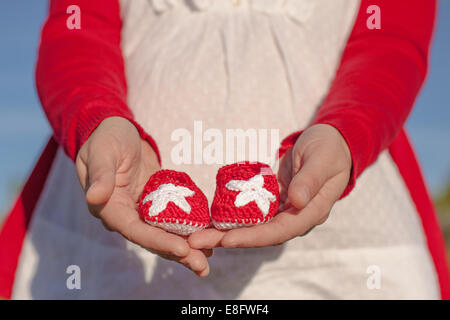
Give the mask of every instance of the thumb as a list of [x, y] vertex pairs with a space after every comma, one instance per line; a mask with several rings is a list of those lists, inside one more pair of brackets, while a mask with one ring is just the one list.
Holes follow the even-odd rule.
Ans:
[[330, 172], [329, 166], [326, 165], [323, 158], [317, 155], [306, 158], [299, 171], [295, 174], [288, 187], [288, 198], [292, 205], [298, 209], [303, 209], [317, 194], [325, 183], [330, 177], [329, 170]]
[[88, 169], [88, 186], [86, 194], [86, 201], [91, 205], [98, 205], [106, 203], [112, 195], [115, 185], [116, 162], [114, 158], [111, 154], [100, 152], [91, 158], [87, 165]]

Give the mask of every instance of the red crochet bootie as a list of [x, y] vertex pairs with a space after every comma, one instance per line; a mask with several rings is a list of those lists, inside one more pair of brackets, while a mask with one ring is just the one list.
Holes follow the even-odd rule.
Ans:
[[279, 189], [277, 180], [271, 169], [268, 165], [257, 162], [242, 162], [225, 166], [219, 169], [216, 179], [216, 189], [211, 211], [212, 224], [218, 229], [231, 229], [265, 223], [271, 220], [278, 210], [279, 202]]
[[160, 170], [151, 176], [144, 188], [139, 204], [139, 213], [142, 219], [151, 225], [159, 227], [167, 231], [181, 235], [188, 235], [194, 232], [205, 228], [210, 225], [210, 219], [207, 198], [186, 173], [169, 170]]

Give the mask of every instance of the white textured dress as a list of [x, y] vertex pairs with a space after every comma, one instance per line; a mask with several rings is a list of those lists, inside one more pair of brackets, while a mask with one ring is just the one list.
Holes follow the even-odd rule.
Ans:
[[[254, 249], [217, 249], [210, 260], [211, 272], [207, 278], [200, 279], [180, 265], [162, 259], [128, 242], [118, 234], [105, 232], [101, 224], [88, 213], [72, 161], [60, 149], [40, 199], [22, 251], [14, 288], [14, 298], [84, 298], [209, 299], [428, 298], [439, 298], [439, 292], [435, 272], [418, 215], [404, 183], [388, 152], [383, 152], [375, 163], [363, 173], [352, 193], [334, 206], [328, 221], [305, 236], [294, 239], [280, 246]], [[164, 167], [187, 172], [205, 193], [211, 205], [215, 184], [215, 175], [221, 163], [205, 163], [201, 156], [208, 144], [207, 138], [196, 135], [195, 130], [226, 137], [226, 129], [276, 130], [281, 138], [306, 126], [311, 119], [326, 94], [334, 75], [358, 10], [358, 0], [153, 0], [121, 0], [123, 24], [122, 47], [125, 60], [128, 85], [128, 103], [138, 121], [158, 142]], [[191, 133], [191, 155], [180, 163], [173, 150], [180, 142], [175, 132]], [[68, 265], [79, 265], [81, 272], [81, 290], [68, 290], [66, 286]], [[380, 272], [380, 288], [369, 286], [373, 270]], [[260, 134], [259, 138], [270, 147], [271, 143]]]

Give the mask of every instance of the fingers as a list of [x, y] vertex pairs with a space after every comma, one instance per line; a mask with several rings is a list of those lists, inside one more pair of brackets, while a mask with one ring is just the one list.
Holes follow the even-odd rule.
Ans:
[[247, 247], [262, 247], [276, 245], [283, 243], [297, 236], [304, 235], [315, 226], [321, 224], [327, 218], [335, 199], [322, 196], [320, 193], [301, 211], [293, 207], [276, 215], [271, 222], [264, 224], [246, 228], [234, 229], [225, 234], [221, 241], [221, 246], [232, 248], [238, 247], [242, 248]]
[[270, 223], [244, 228], [235, 229], [227, 231], [221, 231], [214, 229], [208, 229], [193, 233], [188, 239], [189, 245], [196, 249], [222, 247], [261, 247], [274, 245], [278, 245], [295, 237], [306, 233], [315, 226], [324, 222], [335, 200], [332, 196], [329, 200], [318, 195], [310, 205], [311, 206], [301, 211], [295, 207], [291, 207], [276, 215]]
[[147, 249], [163, 252], [180, 257], [186, 257], [189, 253], [190, 249], [187, 243], [183, 238], [147, 224], [140, 219], [137, 212], [133, 209], [125, 205], [112, 201], [107, 203], [107, 204], [100, 213], [100, 217], [105, 225], [111, 230], [118, 232], [128, 240], [141, 246]]
[[[117, 214], [113, 216], [103, 216], [103, 221], [107, 224], [110, 229], [118, 232], [124, 236], [128, 240], [154, 252], [164, 258], [178, 262], [184, 265], [201, 277], [206, 277], [209, 273], [209, 266], [206, 255], [201, 251], [190, 248], [186, 240], [179, 236], [167, 232], [159, 228], [151, 226], [140, 220], [138, 217], [134, 218], [126, 217], [121, 214]], [[212, 255], [212, 251], [205, 251], [208, 256]], [[129, 212], [128, 215], [134, 214]]]
[[116, 160], [111, 154], [99, 152], [89, 160], [89, 164], [87, 169], [88, 175], [87, 179], [88, 185], [85, 187], [87, 188], [86, 197], [87, 202], [92, 205], [97, 205], [106, 203], [112, 194], [115, 186]]
[[210, 249], [221, 246], [221, 241], [226, 232], [217, 230], [217, 229], [210, 228], [196, 232], [190, 235], [188, 239], [188, 242], [191, 247], [197, 249]]
[[299, 171], [295, 174], [288, 187], [288, 198], [290, 203], [296, 208], [301, 209], [305, 207], [317, 194], [329, 178], [331, 178], [332, 174], [331, 166], [329, 166], [327, 161], [321, 157], [319, 153], [315, 153], [315, 154], [305, 159]]
[[282, 212], [276, 215], [270, 223], [250, 227], [231, 230], [224, 236], [221, 242], [222, 246], [230, 248], [241, 247], [260, 247], [277, 245], [291, 239], [302, 232], [302, 229], [307, 229], [310, 224], [308, 216], [303, 216], [297, 215], [298, 210], [294, 208], [290, 208], [288, 211]]
[[202, 277], [206, 277], [209, 273], [209, 265], [205, 256], [202, 251], [193, 249], [191, 249], [191, 251], [188, 256], [180, 259], [177, 261], [179, 262], [186, 266], [193, 271], [199, 276]]
[[200, 277], [206, 277], [209, 273], [209, 265], [206, 257], [210, 257], [213, 253], [211, 249], [198, 250], [190, 248], [187, 241], [180, 236], [165, 231], [159, 228], [151, 226], [141, 220], [133, 209], [127, 207], [116, 203], [112, 204], [109, 203], [101, 210], [100, 217], [105, 226], [110, 230], [118, 232], [128, 240], [166, 259], [178, 262], [189, 268]]
[[191, 270], [195, 273], [200, 277], [206, 277], [209, 273], [210, 269], [206, 258], [212, 254], [212, 250], [209, 250], [208, 256], [204, 254], [206, 253], [202, 250], [198, 250], [192, 249], [186, 257], [179, 257], [161, 252], [150, 250], [152, 253], [156, 254], [165, 259], [177, 262], [183, 265]]
[[155, 227], [147, 226], [142, 220], [136, 219], [123, 229], [118, 231], [126, 238], [130, 241], [140, 245], [145, 248], [151, 248], [155, 250], [165, 252], [180, 257], [186, 257], [189, 253], [190, 249], [186, 241], [180, 237]]
[[322, 188], [312, 200], [301, 210], [292, 207], [276, 215], [269, 223], [251, 227], [232, 230], [226, 233], [221, 240], [222, 247], [261, 247], [281, 244], [297, 236], [305, 235], [314, 227], [323, 223], [328, 217], [332, 207], [342, 192], [343, 188], [346, 184], [346, 176], [342, 173], [328, 180]]

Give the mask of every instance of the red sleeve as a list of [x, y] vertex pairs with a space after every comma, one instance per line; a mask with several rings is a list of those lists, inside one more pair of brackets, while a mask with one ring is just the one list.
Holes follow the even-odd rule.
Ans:
[[[436, 0], [393, 1], [389, 0], [362, 0], [358, 15], [355, 22], [354, 27], [342, 56], [341, 62], [328, 94], [311, 124], [329, 124], [339, 130], [349, 146], [353, 163], [352, 172], [349, 184], [342, 197], [348, 194], [352, 189], [358, 176], [377, 159], [379, 153], [388, 147], [403, 127], [425, 78], [428, 64], [428, 53], [434, 24], [436, 5]], [[366, 22], [371, 13], [365, 12], [370, 5], [378, 5], [381, 13], [381, 29], [368, 29]], [[296, 132], [285, 139], [280, 150], [280, 156], [294, 144], [301, 132]]]
[[[36, 70], [36, 82], [38, 94], [47, 117], [53, 129], [55, 138], [71, 159], [75, 159], [78, 151], [94, 129], [107, 117], [116, 116], [126, 118], [136, 126], [142, 138], [148, 141], [159, 157], [159, 153], [156, 145], [152, 138], [133, 120], [133, 116], [126, 103], [127, 88], [124, 69], [124, 63], [120, 45], [122, 25], [118, 0], [51, 0], [48, 17], [42, 31], [41, 39]], [[68, 29], [66, 22], [72, 13], [67, 13], [67, 8], [74, 4], [79, 5], [81, 16], [81, 29]]]

